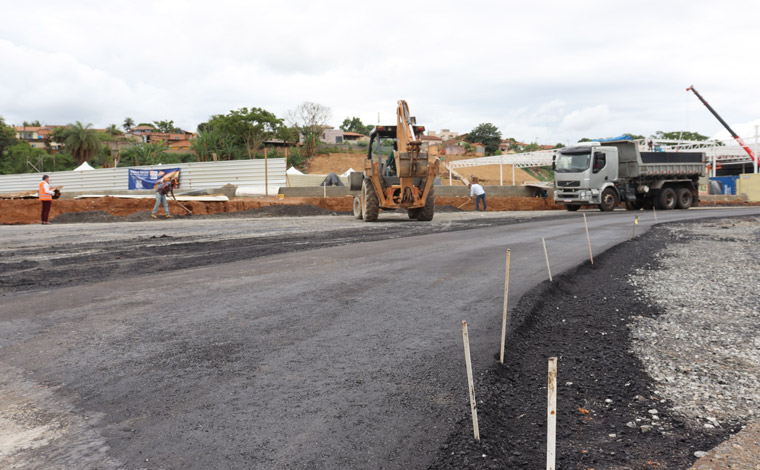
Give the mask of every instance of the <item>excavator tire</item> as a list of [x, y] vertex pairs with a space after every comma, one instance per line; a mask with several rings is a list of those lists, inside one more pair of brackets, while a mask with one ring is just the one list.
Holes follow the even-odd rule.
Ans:
[[368, 222], [372, 222], [377, 220], [379, 212], [379, 201], [370, 179], [366, 178], [362, 183], [363, 199], [362, 213], [364, 221]]
[[435, 208], [435, 198], [434, 189], [432, 186], [426, 200], [425, 206], [421, 208], [419, 215], [417, 216], [417, 220], [422, 221], [430, 221], [433, 219]]
[[412, 209], [408, 209], [407, 212], [409, 218], [412, 219], [417, 219], [422, 211], [422, 208], [416, 208]]
[[361, 198], [359, 197], [354, 197], [353, 204], [353, 213], [357, 220], [358, 219], [363, 219]]

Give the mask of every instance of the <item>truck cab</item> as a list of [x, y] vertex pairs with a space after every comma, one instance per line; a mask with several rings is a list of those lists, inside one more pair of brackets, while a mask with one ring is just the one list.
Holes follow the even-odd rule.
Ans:
[[619, 203], [619, 194], [615, 187], [618, 177], [619, 165], [617, 148], [603, 146], [598, 142], [589, 142], [584, 144], [561, 149], [555, 154], [553, 166], [555, 174], [555, 186], [554, 199], [556, 203], [564, 204], [568, 210], [573, 211], [584, 205], [597, 205], [603, 211], [612, 211]]

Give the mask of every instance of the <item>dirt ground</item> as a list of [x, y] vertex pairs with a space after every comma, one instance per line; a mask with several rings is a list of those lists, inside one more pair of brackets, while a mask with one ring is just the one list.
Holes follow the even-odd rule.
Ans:
[[[217, 202], [185, 201], [181, 202], [192, 211], [194, 217], [221, 215], [229, 216], [233, 214], [248, 217], [328, 215], [332, 213], [350, 213], [352, 209], [352, 197], [305, 197], [273, 198], [235, 198], [229, 201]], [[125, 199], [107, 196], [108, 197], [73, 200], [57, 200], [53, 202], [50, 215], [50, 223], [105, 222], [149, 220], [155, 200], [151, 198], [137, 199]], [[40, 202], [35, 199], [0, 199], [0, 225], [33, 224], [40, 222]], [[564, 211], [564, 206], [555, 204], [550, 198], [504, 197], [487, 197], [487, 212], [550, 210]], [[439, 197], [435, 198], [438, 212], [475, 210], [475, 200], [464, 197]], [[760, 203], [743, 202], [739, 200], [701, 202], [700, 207], [756, 205]], [[174, 202], [170, 202], [170, 213], [176, 217], [188, 217], [187, 213]], [[159, 208], [159, 216], [163, 217], [163, 208]]]
[[[357, 171], [362, 171], [366, 154], [362, 153], [334, 153], [336, 154], [320, 155], [311, 159], [307, 164], [306, 171], [312, 174], [326, 174], [332, 172], [341, 174], [352, 168]], [[456, 170], [465, 177], [476, 176], [484, 185], [500, 185], [500, 165], [490, 165], [479, 167], [465, 168]], [[521, 169], [515, 168], [515, 182], [518, 186], [527, 181], [535, 181], [536, 179]], [[512, 166], [504, 164], [503, 169], [503, 179], [504, 185], [512, 185]], [[441, 166], [440, 178], [443, 185], [449, 185], [448, 172]], [[474, 158], [473, 156], [446, 156], [445, 161], [450, 162]], [[462, 185], [461, 181], [453, 178], [453, 185]]]
[[[319, 198], [293, 197], [281, 199], [273, 198], [236, 198], [229, 201], [217, 202], [183, 201], [182, 204], [189, 208], [195, 216], [256, 211], [263, 215], [284, 215], [295, 216], [328, 214], [333, 212], [347, 213], [352, 211], [352, 197]], [[57, 200], [53, 202], [50, 217], [51, 223], [74, 222], [87, 222], [86, 218], [81, 217], [74, 219], [70, 214], [90, 213], [94, 214], [91, 221], [106, 221], [102, 215], [106, 214], [131, 220], [147, 220], [155, 202], [154, 198], [134, 199], [125, 199], [114, 197], [105, 197], [74, 200]], [[0, 199], [0, 224], [30, 224], [39, 222], [40, 212], [40, 202], [35, 199], [22, 199], [4, 200]], [[562, 206], [555, 205], [548, 199], [509, 197], [500, 198], [492, 197], [487, 199], [488, 211], [564, 209]], [[442, 210], [475, 210], [474, 201], [464, 197], [436, 197], [436, 205]], [[170, 202], [170, 213], [174, 216], [187, 216], [186, 212], [174, 202]], [[308, 210], [303, 207], [312, 207], [323, 211]], [[163, 216], [163, 208], [159, 208], [158, 215]]]

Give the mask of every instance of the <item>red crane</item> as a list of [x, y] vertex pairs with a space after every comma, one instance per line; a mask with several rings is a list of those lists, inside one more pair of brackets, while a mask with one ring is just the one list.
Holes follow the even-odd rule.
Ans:
[[697, 97], [720, 122], [732, 136], [749, 155], [751, 157], [752, 161], [757, 162], [757, 158], [750, 148], [745, 143], [741, 137], [737, 135], [723, 119], [718, 114], [704, 99], [697, 91], [692, 85], [685, 90], [688, 91], [692, 91]]

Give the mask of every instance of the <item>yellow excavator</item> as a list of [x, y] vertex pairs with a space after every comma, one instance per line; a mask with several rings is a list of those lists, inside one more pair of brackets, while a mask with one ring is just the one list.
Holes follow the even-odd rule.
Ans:
[[[361, 190], [360, 196], [354, 198], [353, 211], [356, 218], [369, 222], [377, 220], [380, 210], [406, 209], [410, 219], [429, 221], [433, 219], [435, 207], [434, 181], [438, 171], [439, 159], [421, 151], [421, 142], [419, 138], [425, 131], [424, 126], [417, 126], [415, 117], [410, 116], [408, 104], [403, 100], [399, 100], [397, 108], [397, 124], [393, 126], [378, 126], [371, 132], [369, 145], [363, 173], [351, 173], [351, 190]], [[390, 145], [393, 149], [384, 155], [384, 149]]]

